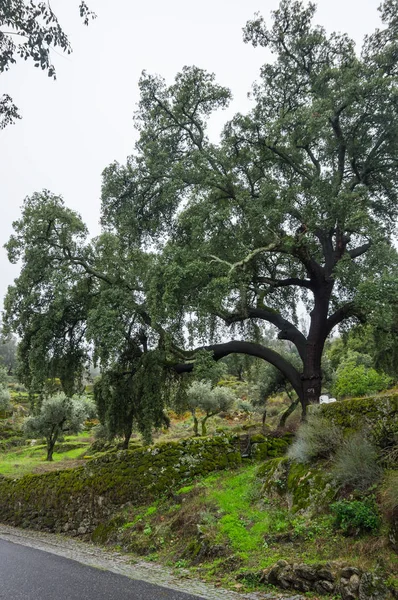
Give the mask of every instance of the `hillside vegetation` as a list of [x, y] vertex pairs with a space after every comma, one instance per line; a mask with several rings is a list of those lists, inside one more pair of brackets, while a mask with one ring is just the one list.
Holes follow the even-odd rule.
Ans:
[[[191, 571], [200, 577], [237, 590], [268, 589], [272, 586], [331, 595], [337, 593], [342, 570], [354, 569], [349, 577], [366, 577], [361, 573], [373, 573], [385, 597], [393, 597], [398, 587], [397, 523], [398, 483], [397, 459], [398, 396], [390, 395], [386, 397], [355, 399], [322, 406], [294, 436], [275, 432], [264, 437], [254, 423], [236, 424], [216, 437], [183, 438], [179, 441], [162, 440], [150, 448], [136, 444], [127, 452], [95, 443], [89, 449], [83, 447], [88, 437], [63, 442], [60, 448], [64, 468], [80, 453], [82, 466], [64, 471], [23, 477], [18, 480], [0, 479], [1, 520], [19, 525], [79, 535], [128, 553]], [[16, 449], [31, 460], [40, 450], [44, 459], [44, 447]], [[247, 441], [248, 430], [251, 443], [250, 456], [242, 457], [242, 450]], [[37, 465], [27, 462], [20, 473], [37, 471]], [[176, 422], [177, 435], [184, 432], [184, 419]], [[7, 474], [4, 465], [12, 456], [6, 454], [2, 463], [3, 474]], [[318, 580], [318, 573], [327, 579]]]

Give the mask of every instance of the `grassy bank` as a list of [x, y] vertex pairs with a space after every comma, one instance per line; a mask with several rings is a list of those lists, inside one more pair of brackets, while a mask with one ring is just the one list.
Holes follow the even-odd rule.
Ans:
[[264, 492], [264, 482], [261, 465], [246, 464], [236, 470], [212, 474], [180, 488], [173, 496], [150, 504], [124, 508], [108, 523], [98, 527], [92, 536], [96, 543], [109, 544], [117, 549], [177, 568], [190, 568], [195, 575], [226, 587], [247, 591], [264, 588], [259, 582], [261, 571], [281, 559], [309, 564], [348, 564], [364, 570], [378, 570], [384, 578], [398, 587], [398, 555], [388, 546], [384, 524], [376, 533], [348, 537], [337, 527], [334, 516], [328, 511], [319, 511], [316, 515], [303, 512], [293, 513], [284, 499], [269, 498]]

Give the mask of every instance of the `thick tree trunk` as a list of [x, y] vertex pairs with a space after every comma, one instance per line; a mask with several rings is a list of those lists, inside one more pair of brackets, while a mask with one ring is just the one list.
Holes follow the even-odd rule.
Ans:
[[[326, 279], [324, 269], [320, 267], [312, 273], [311, 288], [314, 295], [314, 305], [311, 315], [310, 329], [307, 338], [293, 325], [275, 313], [274, 321], [270, 319], [269, 311], [251, 308], [245, 318], [263, 318], [269, 322], [273, 322], [280, 330], [279, 338], [288, 340], [295, 344], [303, 364], [303, 369], [301, 373], [287, 360], [275, 351], [258, 343], [235, 340], [226, 343], [210, 345], [196, 350], [204, 349], [212, 353], [216, 361], [230, 354], [245, 354], [263, 359], [278, 369], [289, 382], [296, 393], [302, 406], [302, 419], [306, 419], [308, 406], [319, 402], [322, 384], [322, 377], [321, 362], [325, 341], [333, 326], [339, 322], [335, 316], [328, 317], [330, 300], [334, 282], [331, 277]], [[176, 364], [173, 368], [179, 374], [192, 371], [194, 362], [183, 364]], [[242, 315], [230, 318], [230, 323], [242, 321]]]
[[305, 420], [307, 416], [307, 409], [309, 405], [319, 403], [322, 386], [322, 374], [321, 363], [324, 346], [328, 332], [328, 315], [330, 298], [333, 287], [333, 280], [329, 281], [323, 281], [314, 288], [314, 295], [315, 301], [313, 310], [311, 312], [311, 322], [306, 344], [306, 350], [303, 362], [303, 372], [301, 377], [302, 391], [299, 395], [300, 401], [302, 405], [302, 419]]
[[322, 378], [320, 370], [315, 374], [310, 377], [303, 375], [302, 383], [303, 387], [302, 397], [300, 399], [302, 406], [302, 419], [306, 421], [307, 413], [307, 409], [309, 405], [319, 403], [319, 399], [321, 394]]
[[206, 423], [209, 417], [210, 416], [205, 416], [201, 421], [201, 434], [203, 437], [207, 435], [207, 430]]

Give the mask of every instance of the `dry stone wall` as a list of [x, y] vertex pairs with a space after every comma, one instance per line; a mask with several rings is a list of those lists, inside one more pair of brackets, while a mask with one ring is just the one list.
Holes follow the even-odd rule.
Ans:
[[344, 600], [393, 600], [393, 592], [385, 583], [382, 577], [374, 573], [369, 573], [355, 567], [347, 566], [339, 569], [330, 565], [313, 565], [288, 563], [284, 560], [280, 560], [275, 565], [261, 573], [260, 578], [261, 582], [275, 585], [285, 590], [296, 590], [302, 592], [312, 592], [322, 595], [335, 596], [339, 595]]
[[57, 532], [66, 531], [73, 534], [82, 535], [91, 531], [102, 521], [110, 516], [114, 510], [128, 502], [141, 502], [155, 498], [187, 480], [217, 470], [239, 465], [242, 461], [236, 440], [223, 437], [211, 438], [197, 438], [134, 450], [111, 453], [89, 461], [82, 467], [37, 475], [28, 475], [16, 480], [0, 477], [0, 522], [18, 526]]
[[354, 430], [365, 426], [376, 427], [374, 426], [383, 427], [387, 426], [390, 429], [398, 429], [398, 394], [375, 397], [356, 398], [340, 401], [330, 404], [322, 404], [319, 408], [322, 415], [328, 418], [340, 427], [345, 429], [349, 428]]

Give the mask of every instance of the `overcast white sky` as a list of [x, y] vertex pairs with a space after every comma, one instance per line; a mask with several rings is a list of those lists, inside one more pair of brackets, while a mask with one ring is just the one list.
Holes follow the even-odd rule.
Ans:
[[[193, 64], [216, 73], [218, 82], [231, 88], [235, 97], [231, 112], [244, 111], [248, 106], [247, 93], [266, 59], [263, 49], [256, 49], [242, 43], [242, 26], [258, 11], [268, 18], [271, 10], [277, 8], [278, 0], [153, 0], [140, 1], [124, 0], [87, 0], [99, 17], [86, 29], [78, 19], [77, 0], [52, 0], [52, 6], [69, 36], [75, 52], [69, 57], [53, 55], [58, 77], [55, 83], [30, 63], [20, 62], [7, 73], [1, 75], [0, 93], [10, 93], [23, 115], [23, 119], [0, 133], [0, 304], [8, 286], [18, 274], [18, 268], [9, 264], [3, 246], [12, 231], [12, 222], [19, 217], [21, 204], [25, 196], [45, 188], [63, 196], [68, 206], [78, 210], [94, 236], [98, 233], [99, 203], [102, 170], [115, 159], [121, 162], [132, 152], [134, 139], [132, 117], [138, 98], [138, 80], [142, 70], [160, 74], [170, 81], [183, 66]], [[329, 30], [346, 31], [360, 44], [364, 34], [373, 31], [379, 22], [377, 10], [380, 0], [318, 0], [317, 20]], [[220, 125], [228, 115], [223, 113]]]

